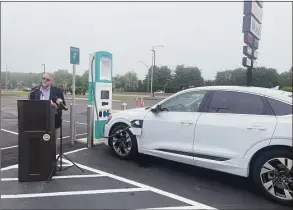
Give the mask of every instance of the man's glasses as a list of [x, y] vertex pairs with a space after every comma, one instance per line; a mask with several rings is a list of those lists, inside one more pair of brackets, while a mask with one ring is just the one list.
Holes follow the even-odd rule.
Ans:
[[43, 76], [42, 80], [46, 80], [47, 82], [51, 80], [47, 78], [45, 78]]

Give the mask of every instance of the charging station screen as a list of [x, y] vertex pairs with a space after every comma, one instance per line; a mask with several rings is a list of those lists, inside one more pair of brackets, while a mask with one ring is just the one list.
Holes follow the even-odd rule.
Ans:
[[101, 99], [109, 99], [109, 91], [106, 91], [102, 90], [101, 93]]
[[100, 61], [100, 79], [103, 80], [111, 80], [111, 60], [108, 58], [101, 58]]

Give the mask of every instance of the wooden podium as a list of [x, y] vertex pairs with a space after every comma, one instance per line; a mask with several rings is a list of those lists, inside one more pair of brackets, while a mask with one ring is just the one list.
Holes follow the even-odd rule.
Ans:
[[19, 182], [43, 181], [47, 181], [56, 161], [56, 153], [55, 120], [56, 108], [52, 108], [49, 100], [18, 100], [18, 129], [19, 133], [18, 138], [18, 178]]

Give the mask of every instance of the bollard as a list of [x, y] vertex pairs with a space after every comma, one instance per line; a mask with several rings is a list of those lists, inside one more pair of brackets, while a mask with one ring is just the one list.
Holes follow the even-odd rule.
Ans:
[[121, 106], [121, 110], [126, 110], [127, 108], [127, 104], [126, 103], [122, 103]]
[[92, 105], [88, 105], [87, 110], [87, 147], [89, 148], [93, 146], [93, 132], [94, 116], [94, 110]]

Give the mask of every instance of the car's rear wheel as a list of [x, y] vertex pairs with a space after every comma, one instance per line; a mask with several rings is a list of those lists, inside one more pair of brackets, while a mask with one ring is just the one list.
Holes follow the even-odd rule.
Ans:
[[252, 178], [254, 182], [258, 187], [267, 197], [272, 199], [279, 203], [287, 205], [293, 205], [293, 153], [288, 149], [273, 149], [275, 150], [270, 150], [260, 155], [255, 161], [252, 168]]
[[130, 159], [137, 155], [137, 143], [136, 138], [131, 132], [128, 128], [127, 130], [127, 125], [121, 124], [116, 126], [111, 130], [110, 136], [116, 135], [116, 136], [109, 138], [109, 145], [116, 156], [117, 156], [122, 159]]

